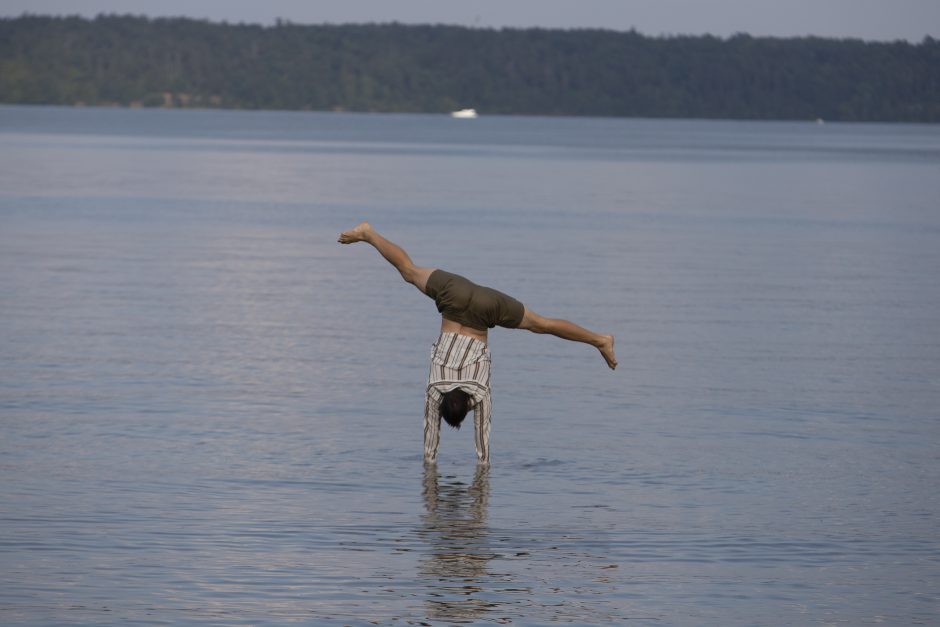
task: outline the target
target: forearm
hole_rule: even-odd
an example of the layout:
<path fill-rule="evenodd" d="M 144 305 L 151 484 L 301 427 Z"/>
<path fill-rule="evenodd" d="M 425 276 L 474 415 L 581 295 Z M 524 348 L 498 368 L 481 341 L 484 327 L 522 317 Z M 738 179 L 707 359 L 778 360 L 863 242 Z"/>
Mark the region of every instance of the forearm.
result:
<path fill-rule="evenodd" d="M 440 438 L 440 417 L 433 404 L 430 397 L 427 397 L 425 407 L 424 432 L 424 459 L 426 463 L 435 463 L 436 461 Z"/>
<path fill-rule="evenodd" d="M 490 449 L 489 444 L 491 425 L 491 411 L 492 409 L 490 396 L 488 395 L 478 403 L 474 410 L 474 421 L 475 443 L 478 461 L 483 464 L 489 464 Z"/>

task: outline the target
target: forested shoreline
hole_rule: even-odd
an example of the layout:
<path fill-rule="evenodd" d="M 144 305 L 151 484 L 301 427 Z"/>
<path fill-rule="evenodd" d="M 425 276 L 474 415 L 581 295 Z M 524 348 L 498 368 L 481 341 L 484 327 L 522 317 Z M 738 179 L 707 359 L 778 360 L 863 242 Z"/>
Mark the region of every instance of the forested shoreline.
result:
<path fill-rule="evenodd" d="M 761 119 L 940 122 L 940 42 L 929 37 L 920 43 L 802 38 L 780 39 L 738 35 L 725 39 L 709 36 L 650 37 L 638 33 L 601 30 L 483 29 L 438 25 L 367 24 L 361 25 L 298 25 L 280 21 L 274 26 L 217 23 L 182 18 L 158 19 L 131 16 L 51 17 L 25 16 L 0 20 L 0 102 L 10 104 L 102 105 L 406 112 L 445 112 L 470 106 L 488 114 Z"/>

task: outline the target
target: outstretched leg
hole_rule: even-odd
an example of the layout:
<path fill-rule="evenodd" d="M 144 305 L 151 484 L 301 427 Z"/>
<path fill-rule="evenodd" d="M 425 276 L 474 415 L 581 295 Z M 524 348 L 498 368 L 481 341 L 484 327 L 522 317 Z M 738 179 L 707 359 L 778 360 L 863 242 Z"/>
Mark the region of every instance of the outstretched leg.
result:
<path fill-rule="evenodd" d="M 550 334 L 563 339 L 590 344 L 598 349 L 611 369 L 615 369 L 617 365 L 614 349 L 614 337 L 610 335 L 604 335 L 593 332 L 567 320 L 543 317 L 526 307 L 519 328 L 529 330 L 535 333 Z"/>
<path fill-rule="evenodd" d="M 434 269 L 417 267 L 405 251 L 399 246 L 384 238 L 367 222 L 362 222 L 355 227 L 340 234 L 337 242 L 348 244 L 364 241 L 370 244 L 391 264 L 398 270 L 405 281 L 414 285 L 421 291 L 425 292 L 427 280 Z"/>

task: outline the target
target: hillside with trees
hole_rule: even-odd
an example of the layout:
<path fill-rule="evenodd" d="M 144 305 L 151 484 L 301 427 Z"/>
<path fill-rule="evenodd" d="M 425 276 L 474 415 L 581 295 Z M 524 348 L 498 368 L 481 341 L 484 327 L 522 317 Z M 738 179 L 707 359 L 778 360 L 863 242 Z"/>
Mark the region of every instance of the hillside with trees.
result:
<path fill-rule="evenodd" d="M 708 36 L 647 37 L 634 31 L 517 29 L 476 29 L 437 25 L 297 25 L 282 21 L 273 26 L 217 23 L 187 19 L 152 19 L 128 16 L 100 16 L 96 18 L 26 16 L 0 20 L 0 102 L 10 104 L 102 105 L 406 112 L 444 112 L 470 106 L 488 114 L 768 119 L 817 119 L 852 121 L 940 121 L 940 42 L 927 38 L 920 43 L 802 38 L 780 39 L 738 35 L 725 39 Z"/>

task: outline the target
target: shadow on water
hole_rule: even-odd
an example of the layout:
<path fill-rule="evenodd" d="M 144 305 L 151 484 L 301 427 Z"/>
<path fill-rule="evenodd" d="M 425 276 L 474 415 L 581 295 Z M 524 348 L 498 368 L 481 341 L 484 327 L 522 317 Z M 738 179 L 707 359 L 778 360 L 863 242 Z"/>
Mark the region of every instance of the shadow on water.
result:
<path fill-rule="evenodd" d="M 436 465 L 428 465 L 424 470 L 423 493 L 426 510 L 418 534 L 428 545 L 428 557 L 421 563 L 420 573 L 428 585 L 426 604 L 427 617 L 435 620 L 464 621 L 473 620 L 496 608 L 499 604 L 487 599 L 485 585 L 490 576 L 486 566 L 498 555 L 491 550 L 490 531 L 487 525 L 487 510 L 490 491 L 489 466 L 478 466 L 471 486 L 449 477 L 442 481 Z"/>

